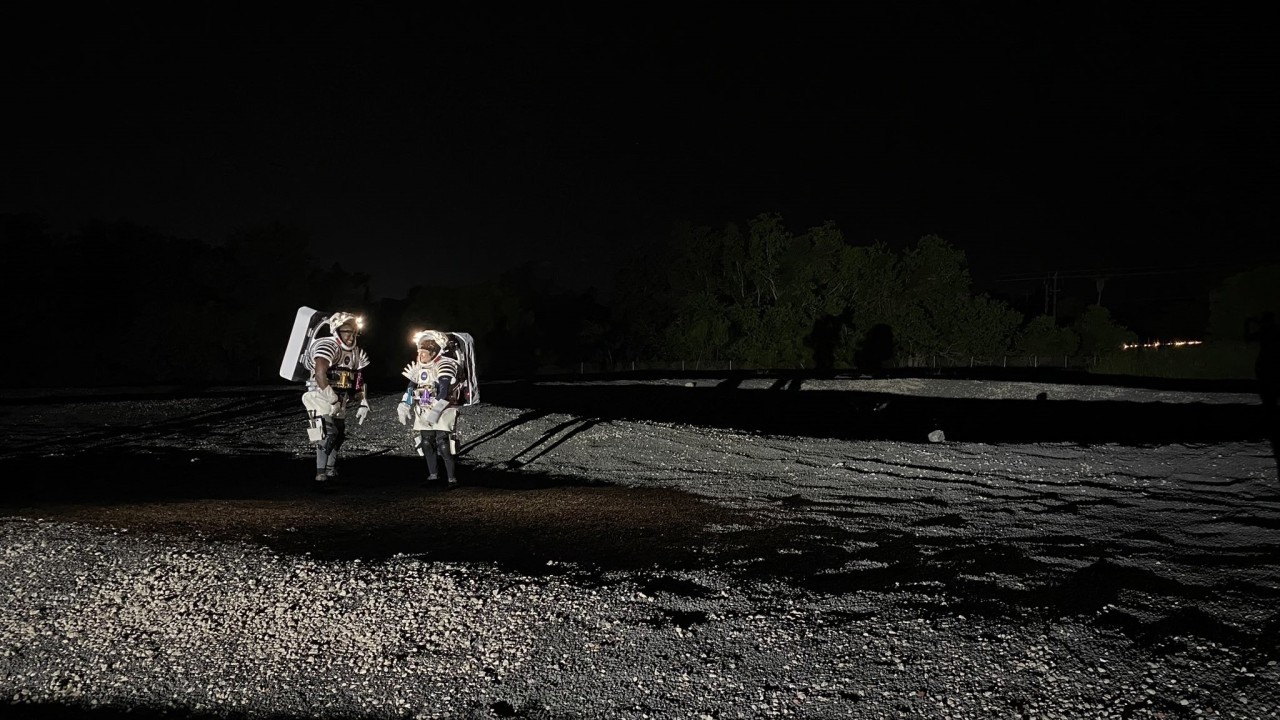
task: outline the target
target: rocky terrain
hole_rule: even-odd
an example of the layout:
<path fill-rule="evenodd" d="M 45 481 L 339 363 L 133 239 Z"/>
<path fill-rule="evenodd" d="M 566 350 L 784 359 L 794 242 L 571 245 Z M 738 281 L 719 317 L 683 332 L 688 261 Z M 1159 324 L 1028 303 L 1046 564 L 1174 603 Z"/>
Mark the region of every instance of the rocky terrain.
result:
<path fill-rule="evenodd" d="M 7 443 L 0 460 L 7 495 L 0 507 L 0 697 L 6 717 L 86 717 L 991 718 L 1265 718 L 1280 715 L 1280 482 L 1257 400 L 1244 389 L 922 377 L 809 379 L 745 376 L 490 383 L 461 426 L 461 488 L 448 492 L 421 484 L 426 471 L 392 409 L 393 395 L 376 396 L 370 421 L 352 430 L 335 484 L 316 493 L 296 388 L 225 388 L 199 392 L 11 393 L 0 407 Z"/>

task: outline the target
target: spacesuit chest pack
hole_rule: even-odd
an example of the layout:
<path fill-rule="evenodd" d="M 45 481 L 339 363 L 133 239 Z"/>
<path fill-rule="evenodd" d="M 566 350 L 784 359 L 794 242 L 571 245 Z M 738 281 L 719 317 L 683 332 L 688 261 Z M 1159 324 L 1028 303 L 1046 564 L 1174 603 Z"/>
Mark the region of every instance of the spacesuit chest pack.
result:
<path fill-rule="evenodd" d="M 329 384 L 339 395 L 346 396 L 359 393 L 363 388 L 363 373 L 354 367 L 356 363 L 354 352 L 340 348 L 337 357 L 327 370 L 327 379 Z"/>

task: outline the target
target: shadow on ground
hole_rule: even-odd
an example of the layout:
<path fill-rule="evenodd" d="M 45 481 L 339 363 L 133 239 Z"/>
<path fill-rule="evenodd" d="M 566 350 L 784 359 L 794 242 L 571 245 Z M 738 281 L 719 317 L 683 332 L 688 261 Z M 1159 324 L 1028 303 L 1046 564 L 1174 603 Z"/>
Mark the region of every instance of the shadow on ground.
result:
<path fill-rule="evenodd" d="M 751 432 L 855 440 L 889 440 L 926 443 L 930 431 L 942 430 L 949 441 L 992 443 L 1070 442 L 1085 444 L 1112 443 L 1134 445 L 1269 440 L 1271 435 L 1260 404 L 1142 402 L 1057 399 L 1049 388 L 1043 396 L 1017 400 L 931 397 L 837 390 L 801 390 L 805 378 L 777 378 L 771 388 L 751 389 L 738 388 L 741 378 L 723 380 L 714 385 L 590 385 L 520 382 L 493 385 L 485 402 L 508 407 L 551 409 L 560 413 L 619 420 L 644 420 L 732 428 Z"/>
<path fill-rule="evenodd" d="M 440 562 L 486 563 L 532 575 L 571 573 L 585 581 L 624 571 L 645 582 L 683 571 L 718 569 L 752 582 L 778 580 L 824 594 L 909 591 L 931 612 L 1012 617 L 1030 612 L 1055 616 L 1109 612 L 1109 622 L 1140 639 L 1190 633 L 1230 642 L 1250 642 L 1243 633 L 1194 609 L 1219 589 L 1167 578 L 1114 558 L 1140 559 L 1148 540 L 1128 548 L 1123 538 L 1036 537 L 997 542 L 985 537 L 935 536 L 925 527 L 944 522 L 962 528 L 965 518 L 942 515 L 914 526 L 856 532 L 806 520 L 781 521 L 722 507 L 677 490 L 628 488 L 581 479 L 464 465 L 464 486 L 450 491 L 403 481 L 420 470 L 418 458 L 380 455 L 350 458 L 344 465 L 344 476 L 320 493 L 307 481 L 310 459 L 276 455 L 242 456 L 197 455 L 184 451 L 68 458 L 23 458 L 0 460 L 0 475 L 33 480 L 16 484 L 0 506 L 0 515 L 75 522 L 136 532 L 183 536 L 204 541 L 240 541 L 319 559 L 379 561 L 402 554 Z M 1126 592 L 1174 597 L 1188 612 L 1159 626 L 1127 615 L 1114 605 Z M 651 588 L 694 597 L 708 591 L 694 583 L 671 585 Z M 1272 563 L 1277 549 L 1259 547 L 1257 556 L 1233 558 L 1236 563 Z M 1231 590 L 1280 599 L 1272 589 L 1236 584 Z M 1007 586 L 982 578 L 1012 575 L 1020 582 Z M 70 472 L 88 461 L 98 469 L 92 473 Z M 804 503 L 802 498 L 782 498 L 782 507 Z M 61 475 L 70 479 L 54 483 L 37 480 Z"/>
<path fill-rule="evenodd" d="M 63 520 L 141 531 L 187 535 L 205 539 L 247 541 L 290 553 L 308 553 L 317 558 L 379 560 L 402 554 L 435 561 L 488 562 L 523 572 L 557 572 L 555 564 L 571 564 L 607 570 L 629 570 L 661 564 L 672 568 L 700 566 L 705 562 L 702 547 L 716 542 L 715 526 L 759 522 L 746 515 L 675 490 L 620 487 L 581 478 L 556 477 L 498 467 L 460 466 L 461 485 L 451 491 L 404 480 L 422 475 L 419 457 L 379 455 L 347 458 L 342 476 L 319 492 L 310 478 L 311 459 L 269 454 L 233 456 L 176 452 L 100 453 L 70 457 L 21 457 L 0 460 L 0 474 L 11 480 L 0 506 L 1 515 Z"/>
<path fill-rule="evenodd" d="M 998 542 L 960 532 L 941 540 L 914 526 L 859 533 L 809 521 L 781 522 L 733 510 L 675 490 L 619 487 L 585 478 L 540 475 L 517 463 L 499 466 L 462 465 L 463 487 L 449 492 L 406 481 L 421 474 L 420 458 L 383 454 L 350 457 L 342 464 L 343 476 L 323 494 L 313 491 L 310 458 L 250 448 L 229 456 L 188 449 L 220 415 L 151 422 L 144 430 L 156 438 L 173 436 L 173 446 L 83 449 L 68 441 L 51 441 L 63 455 L 20 452 L 0 460 L 0 476 L 6 479 L 0 515 L 44 518 L 213 540 L 242 541 L 325 559 L 382 559 L 405 554 L 432 561 L 488 563 L 529 574 L 562 573 L 567 565 L 599 577 L 616 570 L 656 579 L 682 570 L 722 569 L 749 581 L 780 580 L 824 594 L 909 591 L 935 612 L 1012 616 L 1098 614 L 1132 636 L 1156 644 L 1186 633 L 1249 644 L 1274 654 L 1280 621 L 1273 615 L 1261 637 L 1251 639 L 1197 608 L 1209 594 L 1223 590 L 1168 579 L 1112 558 L 1141 558 L 1145 544 L 1057 537 Z M 949 439 L 980 442 L 1187 443 L 1264 439 L 1260 406 L 1041 400 L 960 400 L 798 389 L 804 378 L 779 378 L 770 390 L 743 390 L 729 381 L 718 387 L 534 384 L 493 384 L 486 402 L 526 409 L 516 424 L 557 412 L 579 417 L 556 431 L 580 432 L 587 418 L 657 420 L 770 433 L 921 442 L 931 429 L 942 427 Z M 1186 611 L 1175 617 L 1141 620 L 1114 607 L 1117 598 L 1132 593 L 1176 598 Z M 261 399 L 260 412 L 293 412 L 290 398 Z M 1239 562 L 1274 564 L 1276 548 L 1269 545 Z M 1231 586 L 1232 591 L 1280 601 L 1271 588 Z M 966 520 L 942 510 L 929 522 L 961 528 Z M 675 594 L 698 595 L 699 586 L 659 587 Z M 982 577 L 1013 574 L 1020 582 L 1002 585 Z M 546 449 L 543 442 L 518 457 Z"/>

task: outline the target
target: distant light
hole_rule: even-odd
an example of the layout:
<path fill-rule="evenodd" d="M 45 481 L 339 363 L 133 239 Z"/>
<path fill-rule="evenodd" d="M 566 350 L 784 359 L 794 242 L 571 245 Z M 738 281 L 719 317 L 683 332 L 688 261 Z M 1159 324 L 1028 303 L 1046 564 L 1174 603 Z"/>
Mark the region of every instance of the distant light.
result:
<path fill-rule="evenodd" d="M 1155 341 L 1147 343 L 1122 344 L 1122 349 L 1126 350 L 1143 348 L 1152 349 L 1157 349 L 1163 347 L 1184 347 L 1188 346 L 1201 345 L 1203 341 Z"/>

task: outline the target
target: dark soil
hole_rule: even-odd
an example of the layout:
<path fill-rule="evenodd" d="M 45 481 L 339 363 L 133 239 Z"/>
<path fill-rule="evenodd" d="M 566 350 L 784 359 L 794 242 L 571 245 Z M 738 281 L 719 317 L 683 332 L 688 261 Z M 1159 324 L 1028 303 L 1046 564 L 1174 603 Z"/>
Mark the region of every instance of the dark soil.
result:
<path fill-rule="evenodd" d="M 705 564 L 705 548 L 717 542 L 711 527 L 760 521 L 676 490 L 628 488 L 514 471 L 460 467 L 461 484 L 451 491 L 407 479 L 421 476 L 418 457 L 354 457 L 343 466 L 343 475 L 319 491 L 312 484 L 309 460 L 273 455 L 226 456 L 176 451 L 168 455 L 119 453 L 110 457 L 0 459 L 0 472 L 7 478 L 57 478 L 56 482 L 16 483 L 0 506 L 0 515 L 34 517 L 139 531 L 258 543 L 289 553 L 309 553 L 319 558 L 384 559 L 401 553 L 435 561 L 488 562 L 528 572 L 547 572 L 548 564 L 569 563 L 597 570 L 630 570 L 658 564 L 670 568 Z"/>

